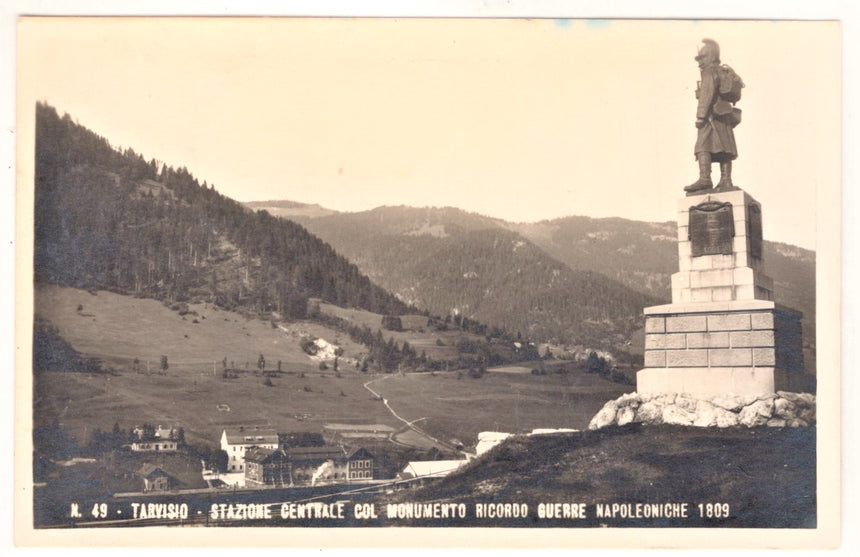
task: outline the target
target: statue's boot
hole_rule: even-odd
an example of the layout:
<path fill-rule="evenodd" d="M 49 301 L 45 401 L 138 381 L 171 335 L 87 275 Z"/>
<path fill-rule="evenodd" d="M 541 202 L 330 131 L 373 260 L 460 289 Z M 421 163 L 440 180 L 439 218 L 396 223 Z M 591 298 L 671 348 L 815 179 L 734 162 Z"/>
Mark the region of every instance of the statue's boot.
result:
<path fill-rule="evenodd" d="M 720 164 L 721 178 L 716 187 L 717 190 L 722 191 L 728 191 L 736 189 L 732 181 L 731 173 L 732 169 L 732 161 L 722 162 Z"/>
<path fill-rule="evenodd" d="M 713 188 L 713 183 L 711 179 L 711 154 L 706 152 L 697 154 L 697 158 L 699 169 L 699 179 L 691 185 L 685 187 L 684 191 L 690 194 L 704 190 Z"/>

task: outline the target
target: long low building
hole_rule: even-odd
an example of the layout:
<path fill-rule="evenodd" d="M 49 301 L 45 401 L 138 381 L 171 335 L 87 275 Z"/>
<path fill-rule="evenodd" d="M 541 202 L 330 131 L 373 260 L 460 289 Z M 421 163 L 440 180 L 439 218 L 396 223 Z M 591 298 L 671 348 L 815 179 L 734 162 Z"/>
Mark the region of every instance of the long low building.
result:
<path fill-rule="evenodd" d="M 461 460 L 414 461 L 410 461 L 402 471 L 398 475 L 398 479 L 418 479 L 441 478 L 446 476 L 466 465 L 470 461 L 463 459 Z"/>
<path fill-rule="evenodd" d="M 364 448 L 357 448 L 347 452 L 336 446 L 324 446 L 320 447 L 300 447 L 272 450 L 258 447 L 250 448 L 245 454 L 245 486 L 272 486 L 315 485 L 321 483 L 349 483 L 372 480 L 374 476 L 374 456 Z"/>
<path fill-rule="evenodd" d="M 324 424 L 323 431 L 323 437 L 330 443 L 337 443 L 343 441 L 351 441 L 357 439 L 387 439 L 391 434 L 395 432 L 395 428 L 381 424 L 359 424 L 337 423 Z"/>

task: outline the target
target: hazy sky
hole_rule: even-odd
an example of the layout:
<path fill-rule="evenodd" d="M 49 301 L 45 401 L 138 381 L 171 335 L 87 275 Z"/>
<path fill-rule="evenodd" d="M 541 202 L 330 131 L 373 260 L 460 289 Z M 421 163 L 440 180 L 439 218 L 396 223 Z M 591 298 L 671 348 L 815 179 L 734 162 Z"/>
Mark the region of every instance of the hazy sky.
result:
<path fill-rule="evenodd" d="M 697 66 L 693 59 L 701 37 L 712 37 L 720 43 L 723 62 L 732 65 L 747 83 L 742 97 L 743 121 L 736 131 L 739 156 L 734 169 L 734 181 L 762 203 L 765 238 L 814 249 L 818 188 L 840 188 L 840 29 L 837 23 L 558 20 L 274 19 L 100 19 L 27 20 L 19 25 L 19 106 L 28 107 L 43 99 L 112 142 L 175 166 L 184 166 L 223 193 L 238 200 L 290 199 L 345 211 L 366 210 L 380 205 L 453 206 L 514 221 L 533 221 L 570 215 L 613 216 L 652 221 L 675 220 L 676 201 L 698 174 L 694 157 Z"/>

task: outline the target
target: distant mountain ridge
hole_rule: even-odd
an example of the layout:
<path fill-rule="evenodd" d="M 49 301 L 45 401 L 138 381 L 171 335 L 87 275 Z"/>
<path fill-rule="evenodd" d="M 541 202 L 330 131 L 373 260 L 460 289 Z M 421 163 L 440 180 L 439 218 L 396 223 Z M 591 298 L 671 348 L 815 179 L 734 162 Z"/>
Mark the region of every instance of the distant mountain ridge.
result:
<path fill-rule="evenodd" d="M 605 281 L 607 292 L 573 288 L 569 302 L 548 313 L 566 311 L 567 304 L 579 307 L 598 306 L 611 295 L 633 300 L 634 296 L 618 291 L 623 286 L 645 296 L 625 309 L 641 316 L 640 304 L 665 303 L 671 299 L 670 276 L 678 270 L 675 222 L 651 223 L 615 218 L 566 217 L 533 223 L 514 223 L 450 207 L 426 208 L 384 206 L 372 210 L 354 213 L 335 213 L 319 217 L 298 215 L 291 217 L 343 253 L 369 276 L 404 300 L 440 313 L 454 309 L 480 315 L 488 322 L 508 322 L 521 320 L 512 313 L 523 312 L 531 316 L 522 318 L 526 330 L 558 331 L 563 317 L 549 316 L 544 309 L 522 308 L 508 300 L 518 298 L 512 284 L 533 293 L 536 286 L 550 281 L 530 273 L 528 281 L 504 280 L 505 270 L 518 267 L 511 260 L 515 252 L 511 249 L 496 253 L 497 264 L 492 267 L 483 262 L 486 282 L 455 280 L 450 270 L 445 270 L 442 261 L 449 260 L 459 265 L 461 259 L 469 259 L 470 250 L 481 250 L 477 244 L 490 241 L 488 236 L 475 233 L 482 231 L 509 232 L 514 236 L 497 235 L 499 242 L 523 242 L 526 251 L 539 250 L 547 258 L 544 271 L 563 273 L 591 273 L 591 277 Z M 811 350 L 815 344 L 815 252 L 803 248 L 764 240 L 765 271 L 775 279 L 775 296 L 778 302 L 803 312 L 804 341 Z M 616 329 L 609 325 L 605 331 L 611 336 L 622 333 L 628 325 Z M 600 311 L 586 319 L 601 321 Z M 806 365 L 815 366 L 811 351 Z M 579 274 L 580 280 L 586 280 L 587 274 Z M 562 266 L 553 267 L 550 260 Z"/>
<path fill-rule="evenodd" d="M 504 221 L 450 207 L 438 208 L 401 207 L 381 207 L 360 213 L 341 213 L 317 218 L 295 217 L 297 221 L 333 245 L 373 279 L 404 301 L 440 314 L 455 312 L 489 324 L 526 332 L 535 338 L 559 343 L 621 348 L 626 347 L 632 334 L 642 326 L 642 307 L 658 303 L 657 299 L 590 270 L 570 269 L 519 233 L 509 229 Z"/>
<path fill-rule="evenodd" d="M 244 202 L 244 205 L 253 210 L 264 210 L 274 216 L 286 218 L 299 217 L 304 217 L 313 218 L 335 214 L 338 212 L 325 208 L 317 204 L 309 204 L 286 200 L 273 200 L 269 201 Z"/>
<path fill-rule="evenodd" d="M 660 299 L 667 300 L 671 299 L 671 287 L 669 273 L 677 271 L 676 228 L 675 223 L 648 223 L 616 218 L 597 219 L 580 216 L 571 216 L 548 221 L 508 224 L 509 228 L 516 231 L 532 241 L 551 255 L 574 269 L 593 270 L 616 280 L 636 290 L 648 293 Z"/>

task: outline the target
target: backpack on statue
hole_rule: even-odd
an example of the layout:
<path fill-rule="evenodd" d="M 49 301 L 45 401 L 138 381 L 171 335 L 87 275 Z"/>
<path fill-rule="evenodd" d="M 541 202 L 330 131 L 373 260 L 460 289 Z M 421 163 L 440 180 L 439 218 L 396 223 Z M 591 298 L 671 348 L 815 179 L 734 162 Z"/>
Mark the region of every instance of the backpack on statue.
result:
<path fill-rule="evenodd" d="M 718 91 L 718 98 L 714 105 L 713 110 L 715 116 L 723 122 L 733 128 L 741 122 L 741 110 L 731 106 L 741 98 L 741 91 L 744 86 L 742 79 L 738 75 L 730 66 L 723 64 L 717 69 Z"/>
<path fill-rule="evenodd" d="M 719 94 L 720 98 L 731 103 L 735 103 L 741 99 L 741 91 L 744 86 L 742 79 L 730 66 L 723 64 L 717 70 L 717 76 L 719 84 Z"/>

